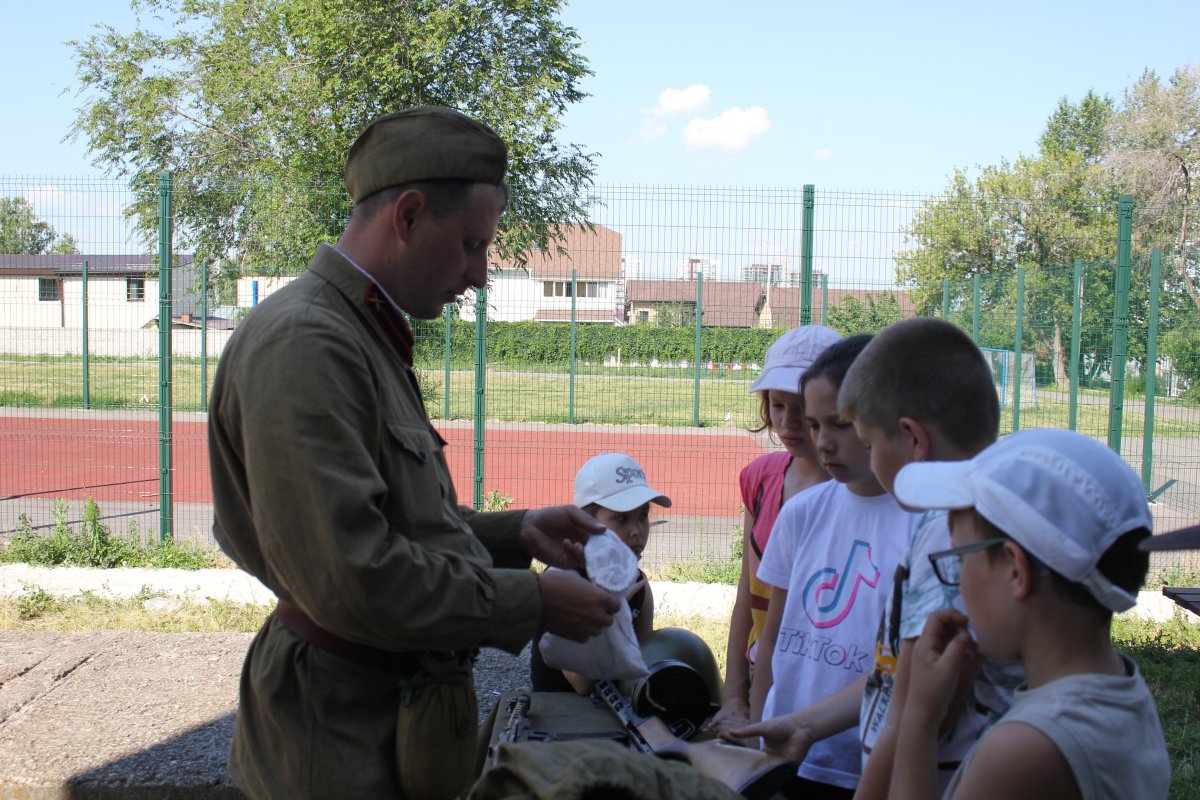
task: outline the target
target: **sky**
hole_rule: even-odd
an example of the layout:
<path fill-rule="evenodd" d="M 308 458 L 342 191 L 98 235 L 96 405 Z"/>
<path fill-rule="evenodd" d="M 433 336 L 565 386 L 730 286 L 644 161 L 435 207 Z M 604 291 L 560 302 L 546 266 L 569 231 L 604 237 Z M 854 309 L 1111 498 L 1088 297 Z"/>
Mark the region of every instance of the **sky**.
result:
<path fill-rule="evenodd" d="M 597 154 L 597 184 L 732 187 L 799 187 L 810 182 L 823 189 L 920 194 L 938 193 L 956 168 L 971 168 L 1034 153 L 1046 120 L 1062 97 L 1077 101 L 1089 90 L 1118 98 L 1148 68 L 1165 78 L 1181 65 L 1200 64 L 1200 2 L 1147 0 L 1135 5 L 1099 0 L 932 2 L 924 0 L 741 0 L 573 0 L 563 12 L 563 21 L 576 30 L 593 73 L 581 86 L 590 95 L 566 113 L 559 138 Z M 73 95 L 75 64 L 66 40 L 86 38 L 98 22 L 129 31 L 134 18 L 125 0 L 0 0 L 0 78 L 7 118 L 0 128 L 0 181 L 15 176 L 84 176 L 101 174 L 90 165 L 84 141 L 64 142 L 80 100 Z"/>

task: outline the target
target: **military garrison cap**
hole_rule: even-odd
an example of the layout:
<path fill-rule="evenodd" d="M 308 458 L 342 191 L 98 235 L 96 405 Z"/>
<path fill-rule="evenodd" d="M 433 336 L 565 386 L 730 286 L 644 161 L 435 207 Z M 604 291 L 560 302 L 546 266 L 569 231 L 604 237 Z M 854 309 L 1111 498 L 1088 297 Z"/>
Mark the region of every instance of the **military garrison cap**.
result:
<path fill-rule="evenodd" d="M 343 182 L 356 203 L 383 189 L 416 181 L 443 179 L 456 179 L 499 185 L 503 180 L 507 166 L 507 148 L 503 140 L 487 126 L 459 112 L 443 107 L 421 106 L 385 115 L 374 120 L 350 147 Z"/>

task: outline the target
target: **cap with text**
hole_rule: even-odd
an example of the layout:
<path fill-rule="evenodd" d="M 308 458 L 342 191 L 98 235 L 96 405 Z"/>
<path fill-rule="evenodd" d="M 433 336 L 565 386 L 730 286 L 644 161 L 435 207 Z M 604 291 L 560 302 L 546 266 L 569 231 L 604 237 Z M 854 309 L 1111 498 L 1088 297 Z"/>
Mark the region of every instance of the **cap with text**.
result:
<path fill-rule="evenodd" d="M 453 109 L 434 106 L 420 106 L 384 115 L 373 121 L 349 148 L 343 182 L 352 199 L 357 203 L 377 192 L 398 185 L 427 180 L 462 180 L 499 185 L 503 181 L 507 166 L 507 145 L 491 128 Z"/>
<path fill-rule="evenodd" d="M 1152 531 L 1153 523 L 1141 479 L 1115 452 L 1092 438 L 1067 430 L 1028 430 L 1009 435 L 966 462 L 912 462 L 899 471 L 893 488 L 896 499 L 907 507 L 926 510 L 972 508 L 1066 580 L 1083 585 L 1104 607 L 1119 612 L 1134 607 L 1137 598 L 1111 582 L 1096 568 L 1101 557 L 1121 535 L 1140 528 Z"/>
<path fill-rule="evenodd" d="M 650 487 L 641 466 L 632 458 L 623 454 L 610 453 L 596 456 L 586 462 L 578 471 L 574 485 L 574 504 L 582 508 L 593 503 L 610 510 L 621 512 L 633 510 L 648 502 L 653 502 L 664 507 L 671 507 L 671 500 L 666 495 Z"/>

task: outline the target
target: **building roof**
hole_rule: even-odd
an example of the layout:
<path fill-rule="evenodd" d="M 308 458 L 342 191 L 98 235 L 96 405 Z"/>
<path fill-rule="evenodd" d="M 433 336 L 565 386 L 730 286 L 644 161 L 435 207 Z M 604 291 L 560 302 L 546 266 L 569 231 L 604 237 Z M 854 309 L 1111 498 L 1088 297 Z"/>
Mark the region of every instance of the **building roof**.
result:
<path fill-rule="evenodd" d="M 771 309 L 771 327 L 790 329 L 799 325 L 802 289 L 793 287 L 772 287 L 769 300 Z M 828 292 L 828 307 L 833 308 L 841 305 L 844 298 L 848 296 L 856 296 L 866 307 L 873 298 L 877 302 L 883 295 L 893 294 L 905 318 L 915 314 L 915 305 L 908 290 L 900 289 L 852 289 L 829 287 Z M 821 308 L 823 293 L 819 286 L 814 286 L 811 293 L 811 307 L 813 321 L 819 321 L 825 318 L 824 310 Z"/>
<path fill-rule="evenodd" d="M 87 254 L 0 254 L 0 275 L 21 276 L 56 276 L 81 275 L 83 262 L 87 261 L 89 275 L 141 276 L 149 272 L 157 272 L 157 255 L 114 254 L 91 255 Z M 176 254 L 175 267 L 186 267 L 191 265 L 193 258 L 192 254 Z"/>
<path fill-rule="evenodd" d="M 574 224 L 554 227 L 552 232 L 561 235 L 557 241 L 552 240 L 547 251 L 538 251 L 531 254 L 525 266 L 529 271 L 530 277 L 537 280 L 570 280 L 572 268 L 576 270 L 577 279 L 617 281 L 621 279 L 622 238 L 619 232 L 600 224 L 594 224 L 590 232 L 583 225 Z M 502 261 L 497 264 L 501 269 L 514 268 L 514 264 L 508 261 Z M 565 251 L 560 254 L 559 247 Z"/>
<path fill-rule="evenodd" d="M 759 283 L 736 281 L 704 281 L 702 290 L 703 320 L 704 325 L 732 327 L 754 327 L 763 295 L 763 288 Z M 696 304 L 696 281 L 668 280 L 631 280 L 627 286 L 627 301 L 631 306 L 675 303 Z"/>

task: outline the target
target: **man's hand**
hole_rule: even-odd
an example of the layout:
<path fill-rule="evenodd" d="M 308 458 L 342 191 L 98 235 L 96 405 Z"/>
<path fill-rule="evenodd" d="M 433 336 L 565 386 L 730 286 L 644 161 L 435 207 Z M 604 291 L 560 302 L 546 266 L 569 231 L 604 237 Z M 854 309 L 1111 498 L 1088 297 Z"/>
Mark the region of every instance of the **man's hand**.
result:
<path fill-rule="evenodd" d="M 814 739 L 806 727 L 800 724 L 793 713 L 773 718 L 739 728 L 734 728 L 721 735 L 723 739 L 737 742 L 741 740 L 761 738 L 765 749 L 796 763 L 802 762 L 814 743 Z"/>
<path fill-rule="evenodd" d="M 910 672 L 903 714 L 906 718 L 910 713 L 937 724 L 945 717 L 961 675 L 975 668 L 975 661 L 978 656 L 977 645 L 967 630 L 968 618 L 955 610 L 943 610 L 930 615 L 920 636 L 913 647 Z"/>
<path fill-rule="evenodd" d="M 561 505 L 526 511 L 519 534 L 522 549 L 531 556 L 550 566 L 566 569 L 586 566 L 584 545 L 589 537 L 605 529 L 592 517 L 574 505 Z"/>
<path fill-rule="evenodd" d="M 616 595 L 596 586 L 572 570 L 548 570 L 539 574 L 543 608 L 541 625 L 546 631 L 580 643 L 600 633 L 602 629 L 612 624 L 614 615 L 619 609 L 622 600 Z"/>

